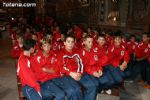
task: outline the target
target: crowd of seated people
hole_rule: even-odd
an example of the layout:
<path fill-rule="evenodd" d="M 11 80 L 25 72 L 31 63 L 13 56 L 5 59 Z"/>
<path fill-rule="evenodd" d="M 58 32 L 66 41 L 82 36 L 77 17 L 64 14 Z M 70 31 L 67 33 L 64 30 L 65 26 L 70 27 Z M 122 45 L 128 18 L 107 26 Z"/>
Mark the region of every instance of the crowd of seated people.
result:
<path fill-rule="evenodd" d="M 136 34 L 128 34 L 131 36 L 127 37 L 120 31 L 113 32 L 101 31 L 89 28 L 85 29 L 82 28 L 78 25 L 67 25 L 65 26 L 60 24 L 58 25 L 54 19 L 48 16 L 43 18 L 37 15 L 32 24 L 28 24 L 26 18 L 19 18 L 15 23 L 15 27 L 11 21 L 9 28 L 10 36 L 12 40 L 12 47 L 11 54 L 13 58 L 17 60 L 17 74 L 21 82 L 22 86 L 22 91 L 25 97 L 29 100 L 49 100 L 55 96 L 55 100 L 74 100 L 96 100 L 97 93 L 105 91 L 107 94 L 111 94 L 111 90 L 116 87 L 118 88 L 126 81 L 130 82 L 134 82 L 138 75 L 142 76 L 141 77 L 140 84 L 145 88 L 150 89 L 150 34 L 142 32 L 141 36 L 141 40 L 139 41 L 136 40 Z"/>

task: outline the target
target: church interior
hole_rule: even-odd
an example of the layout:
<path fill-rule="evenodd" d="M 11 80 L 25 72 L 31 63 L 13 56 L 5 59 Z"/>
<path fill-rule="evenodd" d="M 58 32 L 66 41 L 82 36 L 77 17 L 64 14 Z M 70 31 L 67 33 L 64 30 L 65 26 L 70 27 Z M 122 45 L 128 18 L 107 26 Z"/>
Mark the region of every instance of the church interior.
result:
<path fill-rule="evenodd" d="M 61 53 L 66 46 L 67 36 L 74 37 L 75 44 L 74 50 L 75 48 L 77 52 L 84 51 L 84 45 L 86 49 L 86 41 L 92 38 L 92 48 L 100 44 L 99 39 L 104 37 L 105 45 L 107 49 L 106 51 L 107 61 L 108 65 L 112 64 L 113 66 L 112 60 L 119 59 L 119 63 L 122 63 L 116 66 L 123 66 L 123 62 L 127 63 L 126 66 L 130 74 L 127 78 L 123 78 L 121 82 L 114 85 L 110 88 L 98 89 L 95 99 L 90 99 L 93 100 L 149 100 L 150 94 L 150 0 L 0 0 L 0 100 L 57 100 L 56 95 L 48 99 L 30 99 L 24 95 L 22 88 L 23 86 L 21 72 L 18 76 L 18 63 L 20 58 L 21 52 L 24 52 L 24 45 L 20 47 L 18 51 L 15 51 L 14 48 L 18 39 L 23 38 L 23 42 L 28 39 L 38 41 L 38 46 L 40 47 L 35 47 L 35 50 L 40 51 L 43 46 L 42 38 L 50 39 L 51 49 L 57 54 Z M 121 40 L 121 44 L 126 52 L 129 57 L 128 61 L 126 61 L 126 53 L 125 54 L 121 52 L 121 58 L 116 54 L 117 48 L 109 57 L 109 48 L 111 48 L 110 53 L 115 44 L 115 40 L 117 37 Z M 91 61 L 93 52 L 90 55 L 91 58 L 83 58 L 84 69 L 86 65 L 84 61 L 94 63 Z M 102 76 L 107 74 L 107 69 L 103 68 L 105 64 L 103 65 L 98 65 L 103 67 Z M 81 100 L 79 99 L 70 99 L 66 97 L 65 99 L 58 99 L 59 100 Z M 105 58 L 103 59 L 100 55 L 100 59 L 98 62 L 103 62 Z M 108 61 L 112 56 L 115 58 Z M 114 81 L 117 78 L 113 77 Z M 80 89 L 82 90 L 84 96 L 84 90 Z M 21 68 L 19 65 L 19 71 Z M 133 37 L 135 39 L 132 41 Z M 132 67 L 128 69 L 129 66 Z M 88 100 L 84 98 L 83 100 Z M 95 51 L 93 51 L 96 55 Z"/>

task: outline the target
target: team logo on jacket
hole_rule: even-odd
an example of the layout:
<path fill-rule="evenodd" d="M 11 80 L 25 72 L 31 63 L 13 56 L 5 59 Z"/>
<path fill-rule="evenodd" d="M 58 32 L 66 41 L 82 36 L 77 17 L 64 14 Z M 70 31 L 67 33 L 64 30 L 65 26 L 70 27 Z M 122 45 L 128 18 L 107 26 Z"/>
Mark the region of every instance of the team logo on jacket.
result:
<path fill-rule="evenodd" d="M 94 52 L 98 52 L 98 48 L 94 48 L 93 50 Z"/>
<path fill-rule="evenodd" d="M 51 63 L 52 64 L 53 64 L 55 60 L 54 56 L 53 58 L 52 56 Z"/>
<path fill-rule="evenodd" d="M 96 55 L 94 55 L 94 60 L 97 61 L 98 61 L 98 56 Z"/>
<path fill-rule="evenodd" d="M 122 50 L 121 52 L 121 56 L 124 56 L 124 51 Z"/>
<path fill-rule="evenodd" d="M 146 54 L 148 52 L 148 48 L 147 47 L 144 51 Z"/>

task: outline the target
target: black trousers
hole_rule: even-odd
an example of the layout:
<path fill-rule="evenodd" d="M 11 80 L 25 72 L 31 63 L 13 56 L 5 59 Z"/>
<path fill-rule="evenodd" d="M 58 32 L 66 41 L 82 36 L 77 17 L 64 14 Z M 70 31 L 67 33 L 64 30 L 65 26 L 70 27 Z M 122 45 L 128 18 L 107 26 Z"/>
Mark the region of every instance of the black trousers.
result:
<path fill-rule="evenodd" d="M 139 65 L 140 63 L 141 73 L 141 78 L 146 82 L 149 84 L 150 82 L 150 63 L 146 60 L 142 60 L 144 61 L 140 61 Z"/>

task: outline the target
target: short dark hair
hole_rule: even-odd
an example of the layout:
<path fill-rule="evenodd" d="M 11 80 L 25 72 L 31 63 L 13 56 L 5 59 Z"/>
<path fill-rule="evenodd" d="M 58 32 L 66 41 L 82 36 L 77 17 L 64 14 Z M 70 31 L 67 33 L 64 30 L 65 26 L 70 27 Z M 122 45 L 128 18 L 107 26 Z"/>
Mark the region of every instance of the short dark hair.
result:
<path fill-rule="evenodd" d="M 145 36 L 150 37 L 150 33 L 149 32 L 145 32 L 141 35 L 147 35 Z"/>
<path fill-rule="evenodd" d="M 105 35 L 104 34 L 100 34 L 99 33 L 98 38 L 101 37 L 105 38 Z"/>
<path fill-rule="evenodd" d="M 28 50 L 34 47 L 36 43 L 33 39 L 25 39 L 25 41 L 23 43 L 23 48 L 24 50 Z"/>
<path fill-rule="evenodd" d="M 35 33 L 32 33 L 33 36 L 34 34 L 37 38 L 39 36 Z"/>
<path fill-rule="evenodd" d="M 23 35 L 24 34 L 17 34 L 16 38 L 18 39 L 19 38 L 24 38 Z"/>
<path fill-rule="evenodd" d="M 71 35 L 73 34 L 67 34 L 69 35 L 65 35 L 64 41 L 68 40 L 66 39 L 69 38 L 73 38 L 75 41 L 75 36 Z"/>
<path fill-rule="evenodd" d="M 93 37 L 89 34 L 87 34 L 84 38 L 84 39 L 91 38 Z"/>
<path fill-rule="evenodd" d="M 130 40 L 132 37 L 136 38 L 136 35 L 135 34 L 131 34 L 129 37 Z"/>
<path fill-rule="evenodd" d="M 121 33 L 119 32 L 117 32 L 114 34 L 114 38 L 115 38 L 117 37 L 122 38 Z"/>

